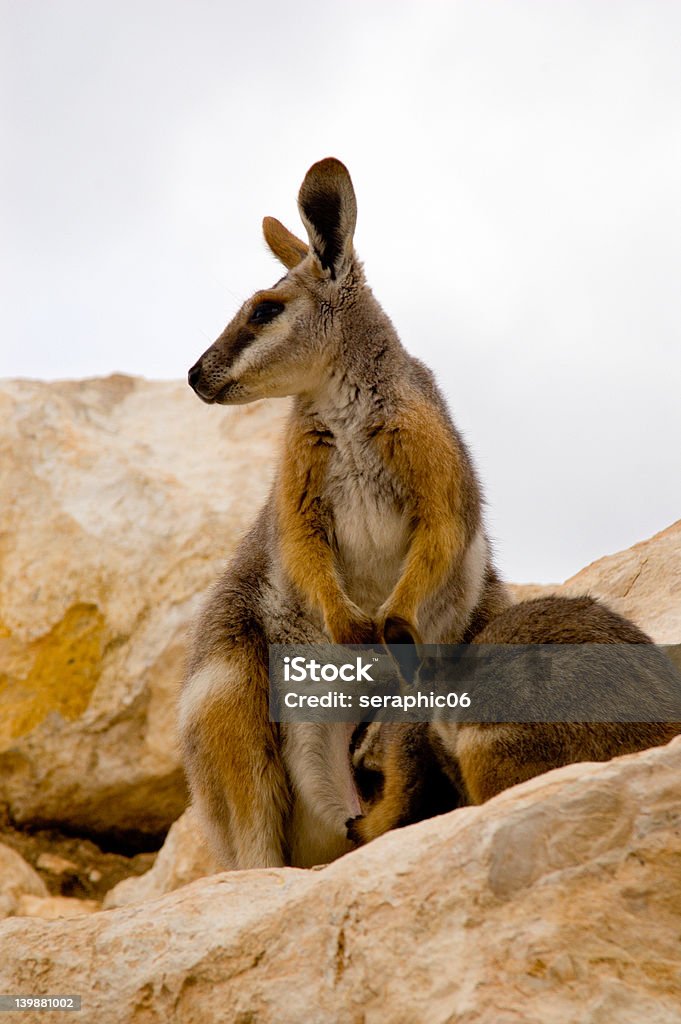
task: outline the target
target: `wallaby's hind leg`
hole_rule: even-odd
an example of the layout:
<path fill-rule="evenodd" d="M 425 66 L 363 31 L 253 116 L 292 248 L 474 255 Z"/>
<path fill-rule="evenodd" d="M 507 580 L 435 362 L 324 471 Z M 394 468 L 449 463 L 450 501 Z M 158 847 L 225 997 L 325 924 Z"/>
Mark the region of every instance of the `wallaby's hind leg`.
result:
<path fill-rule="evenodd" d="M 560 729 L 550 724 L 540 723 L 530 726 L 501 724 L 467 725 L 457 729 L 454 749 L 448 744 L 444 744 L 456 758 L 468 799 L 473 804 L 481 804 L 504 790 L 571 761 L 561 742 Z M 443 741 L 443 727 L 438 729 L 439 737 Z"/>
<path fill-rule="evenodd" d="M 249 657 L 248 647 L 244 644 L 245 650 L 225 658 L 216 657 L 204 663 L 187 679 L 180 702 L 180 725 L 186 770 L 194 802 L 214 851 L 226 868 L 244 868 L 285 865 L 288 857 L 285 839 L 285 827 L 290 808 L 290 797 L 282 757 L 277 725 L 269 721 L 267 672 L 255 656 Z"/>
<path fill-rule="evenodd" d="M 481 804 L 504 790 L 556 768 L 581 761 L 603 761 L 667 742 L 680 731 L 677 723 L 500 723 L 455 725 L 451 723 L 437 723 L 435 727 L 437 735 L 451 761 L 458 765 L 469 801 L 474 804 Z"/>

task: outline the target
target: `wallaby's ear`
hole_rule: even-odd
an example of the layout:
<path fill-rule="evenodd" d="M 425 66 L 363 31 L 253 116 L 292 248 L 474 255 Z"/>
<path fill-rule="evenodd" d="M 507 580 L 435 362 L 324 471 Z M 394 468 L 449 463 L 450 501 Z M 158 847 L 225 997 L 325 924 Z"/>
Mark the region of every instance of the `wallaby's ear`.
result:
<path fill-rule="evenodd" d="M 311 248 L 323 271 L 327 272 L 334 281 L 348 269 L 352 255 L 352 243 L 356 220 L 356 199 L 349 173 L 343 164 L 335 158 L 327 158 L 313 165 L 307 173 L 299 192 L 298 205 L 301 217 L 307 231 Z"/>
<path fill-rule="evenodd" d="M 303 260 L 308 252 L 308 245 L 292 233 L 276 218 L 264 217 L 262 226 L 265 240 L 272 253 L 290 270 Z"/>

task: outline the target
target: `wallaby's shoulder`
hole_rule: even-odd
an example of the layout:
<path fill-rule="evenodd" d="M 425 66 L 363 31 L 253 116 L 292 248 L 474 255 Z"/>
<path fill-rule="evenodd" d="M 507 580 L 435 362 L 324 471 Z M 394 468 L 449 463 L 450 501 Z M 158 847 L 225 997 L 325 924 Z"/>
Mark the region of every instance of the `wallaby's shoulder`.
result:
<path fill-rule="evenodd" d="M 453 429 L 453 424 L 447 403 L 432 370 L 416 357 L 408 355 L 408 380 L 412 389 L 435 408 Z"/>

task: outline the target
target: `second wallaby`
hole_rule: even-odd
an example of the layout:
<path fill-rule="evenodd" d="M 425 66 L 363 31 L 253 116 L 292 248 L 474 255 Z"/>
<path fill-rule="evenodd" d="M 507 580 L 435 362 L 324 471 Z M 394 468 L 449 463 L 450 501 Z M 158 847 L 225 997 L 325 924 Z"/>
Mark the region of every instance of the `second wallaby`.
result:
<path fill-rule="evenodd" d="M 434 722 L 406 724 L 395 723 L 358 729 L 350 749 L 367 811 L 348 822 L 349 837 L 359 845 L 391 829 L 467 804 L 480 804 L 509 787 L 557 767 L 580 761 L 599 761 L 666 743 L 681 731 L 681 721 L 613 722 L 454 722 L 436 718 Z M 681 673 L 662 650 L 647 650 L 645 659 L 629 658 L 617 648 L 608 657 L 602 645 L 652 644 L 651 638 L 630 621 L 590 597 L 563 598 L 555 596 L 520 602 L 492 620 L 473 639 L 473 645 L 591 644 L 592 648 L 590 687 L 605 709 L 614 709 L 632 699 L 655 714 L 669 708 L 678 711 L 681 699 Z M 528 687 L 521 670 L 495 679 L 495 685 L 505 689 L 509 707 Z M 574 685 L 569 670 L 552 682 L 559 689 Z"/>
<path fill-rule="evenodd" d="M 482 514 L 481 490 L 471 459 L 429 370 L 402 347 L 394 328 L 369 289 L 353 247 L 357 203 L 348 170 L 331 157 L 312 166 L 301 185 L 297 204 L 309 241 L 300 240 L 272 217 L 263 222 L 265 241 L 287 271 L 278 283 L 252 296 L 189 372 L 190 387 L 207 404 L 233 405 L 271 397 L 294 396 L 270 496 L 208 600 L 194 630 L 188 671 L 180 701 L 180 729 L 186 770 L 195 804 L 224 866 L 239 868 L 324 863 L 349 849 L 344 820 L 360 810 L 348 756 L 348 731 L 345 725 L 278 725 L 269 720 L 268 645 L 276 643 L 371 643 L 383 639 L 398 643 L 412 627 L 430 642 L 462 642 L 510 603 L 493 567 Z"/>

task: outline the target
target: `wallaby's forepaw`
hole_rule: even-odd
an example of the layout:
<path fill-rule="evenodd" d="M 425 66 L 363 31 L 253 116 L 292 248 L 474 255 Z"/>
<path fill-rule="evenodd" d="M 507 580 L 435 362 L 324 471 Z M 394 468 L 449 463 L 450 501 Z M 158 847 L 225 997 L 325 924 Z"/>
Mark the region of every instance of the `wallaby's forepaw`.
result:
<path fill-rule="evenodd" d="M 345 823 L 346 826 L 347 838 L 357 846 L 363 845 L 365 841 L 361 833 L 361 822 L 365 821 L 365 816 L 360 814 L 354 817 L 348 818 Z"/>
<path fill-rule="evenodd" d="M 372 645 L 379 642 L 377 628 L 374 621 L 357 609 L 357 613 L 337 619 L 329 624 L 329 629 L 333 642 L 337 644 Z"/>

